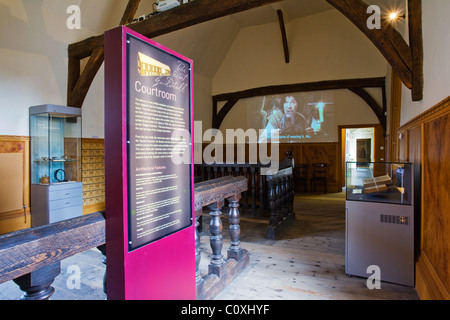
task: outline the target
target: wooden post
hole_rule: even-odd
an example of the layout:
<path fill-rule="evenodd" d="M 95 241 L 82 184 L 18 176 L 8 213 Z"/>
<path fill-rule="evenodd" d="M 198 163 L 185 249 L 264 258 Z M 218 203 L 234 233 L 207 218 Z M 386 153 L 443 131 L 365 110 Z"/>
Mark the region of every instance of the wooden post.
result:
<path fill-rule="evenodd" d="M 232 258 L 238 261 L 242 258 L 242 250 L 240 244 L 240 224 L 239 226 L 240 220 L 239 201 L 242 195 L 238 194 L 228 199 L 229 203 L 229 229 L 231 237 L 230 246 L 228 250 L 228 256 L 227 254 L 228 259 Z"/>
<path fill-rule="evenodd" d="M 276 188 L 276 208 L 278 219 L 277 223 L 282 220 L 283 216 L 283 204 L 282 195 L 283 197 L 282 190 L 282 178 L 275 178 Z"/>
<path fill-rule="evenodd" d="M 200 238 L 200 236 L 198 230 L 198 226 L 200 225 L 199 218 L 201 217 L 202 213 L 202 209 L 198 209 L 200 210 L 196 210 L 195 215 L 195 251 L 196 271 L 196 285 L 198 285 L 202 280 L 202 279 L 199 268 L 200 263 L 201 259 Z"/>
<path fill-rule="evenodd" d="M 106 244 L 104 244 L 102 245 L 97 247 L 97 249 L 101 252 L 104 257 L 102 262 L 107 268 L 106 251 Z M 106 268 L 105 271 L 103 279 L 103 291 L 106 295 L 107 293 L 107 277 Z"/>
<path fill-rule="evenodd" d="M 60 262 L 58 262 L 45 267 L 25 275 L 13 280 L 19 286 L 21 290 L 25 292 L 21 298 L 21 300 L 48 300 L 53 294 L 55 290 L 51 285 L 56 277 L 60 274 Z"/>
<path fill-rule="evenodd" d="M 269 195 L 268 193 L 270 213 L 269 224 L 266 230 L 266 236 L 268 239 L 275 240 L 284 230 L 288 226 L 295 220 L 295 213 L 293 209 L 293 203 L 292 176 L 292 167 L 279 170 L 276 174 L 267 177 L 269 188 Z"/>
<path fill-rule="evenodd" d="M 282 214 L 281 218 L 284 219 L 288 214 L 288 206 L 287 208 L 288 203 L 288 199 L 286 181 L 286 176 L 284 176 L 280 178 L 281 188 L 282 209 Z"/>
<path fill-rule="evenodd" d="M 252 165 L 250 169 L 251 173 L 251 181 L 252 187 L 251 185 L 252 198 L 252 202 L 251 207 L 252 215 L 256 215 L 256 168 L 253 166 Z"/>
<path fill-rule="evenodd" d="M 264 208 L 266 208 L 264 201 L 265 200 L 264 195 L 265 197 L 264 179 L 265 180 L 263 175 L 261 175 L 261 167 L 258 167 L 259 183 L 259 213 L 260 215 Z"/>
<path fill-rule="evenodd" d="M 270 225 L 275 226 L 278 224 L 277 204 L 276 201 L 277 197 L 276 196 L 276 182 L 272 179 L 268 181 L 269 189 L 269 203 L 270 217 L 269 221 Z"/>
<path fill-rule="evenodd" d="M 224 200 L 222 199 L 208 206 L 210 213 L 211 218 L 210 223 L 210 234 L 211 232 L 210 241 L 211 248 L 212 250 L 211 261 L 209 265 L 209 274 L 215 274 L 220 277 L 223 272 L 222 267 L 224 264 L 223 253 L 222 255 L 223 241 L 222 231 L 223 229 L 221 219 L 220 217 L 222 213 L 221 210 L 224 205 Z"/>

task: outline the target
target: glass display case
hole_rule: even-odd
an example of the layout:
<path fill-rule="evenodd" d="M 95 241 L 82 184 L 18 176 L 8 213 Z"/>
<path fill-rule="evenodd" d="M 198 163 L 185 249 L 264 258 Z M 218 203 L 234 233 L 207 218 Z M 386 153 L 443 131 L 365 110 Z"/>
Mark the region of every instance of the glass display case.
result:
<path fill-rule="evenodd" d="M 346 200 L 374 202 L 396 204 L 411 205 L 413 201 L 412 194 L 412 163 L 388 162 L 370 162 L 366 163 L 354 162 L 346 162 Z"/>
<path fill-rule="evenodd" d="M 372 276 L 371 270 L 374 266 L 380 269 L 380 280 L 414 287 L 414 214 L 413 163 L 394 163 L 380 162 L 374 163 L 348 162 L 346 168 L 346 274 L 364 277 Z"/>
<path fill-rule="evenodd" d="M 48 185 L 57 183 L 81 181 L 81 109 L 61 106 L 45 105 L 30 108 L 31 163 L 32 161 L 31 176 L 31 183 Z"/>
<path fill-rule="evenodd" d="M 55 222 L 82 215 L 81 149 L 81 134 L 82 130 L 81 109 L 47 104 L 43 105 L 30 107 L 29 111 L 30 119 L 30 149 L 31 171 L 31 221 L 32 227 Z"/>

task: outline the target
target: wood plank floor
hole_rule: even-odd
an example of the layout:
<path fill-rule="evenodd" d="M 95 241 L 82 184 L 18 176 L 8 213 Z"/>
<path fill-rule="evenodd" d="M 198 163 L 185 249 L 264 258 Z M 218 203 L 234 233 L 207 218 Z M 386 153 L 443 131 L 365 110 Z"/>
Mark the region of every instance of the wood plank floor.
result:
<path fill-rule="evenodd" d="M 350 277 L 345 274 L 345 202 L 344 193 L 321 195 L 296 195 L 295 203 L 296 221 L 292 226 L 288 227 L 280 240 L 269 240 L 264 237 L 267 221 L 245 216 L 241 218 L 241 246 L 249 251 L 251 260 L 249 267 L 221 293 L 217 296 L 216 300 L 349 300 L 417 300 L 418 296 L 414 288 L 382 282 L 380 290 L 369 290 L 366 285 L 366 279 L 355 277 Z M 203 261 L 208 260 L 208 237 L 202 235 Z M 228 247 L 226 215 L 224 212 L 224 253 Z"/>
<path fill-rule="evenodd" d="M 329 194 L 325 195 L 297 195 L 295 203 L 296 219 L 295 223 L 287 229 L 281 240 L 276 241 L 268 240 L 264 237 L 268 219 L 261 220 L 253 217 L 242 217 L 241 222 L 241 246 L 249 251 L 251 260 L 249 266 L 221 293 L 217 296 L 216 300 L 329 300 L 393 299 L 414 300 L 418 299 L 415 289 L 395 284 L 381 283 L 381 290 L 369 290 L 366 286 L 366 280 L 358 277 L 348 277 L 345 273 L 345 224 L 344 209 L 345 203 L 343 194 Z M 62 261 L 61 273 L 54 282 L 55 292 L 51 300 L 103 300 L 107 297 L 103 292 L 103 278 L 105 267 L 102 262 L 103 257 L 97 249 L 92 249 Z M 202 252 L 201 273 L 206 274 L 210 251 L 207 216 L 204 218 L 205 230 L 202 234 L 201 241 Z M 17 300 L 22 293 L 16 284 L 10 281 L 0 285 L 0 300 Z M 67 283 L 70 277 L 69 266 L 78 266 L 81 271 L 81 289 L 68 289 Z M 225 211 L 222 219 L 224 226 L 224 255 L 229 245 L 228 226 Z"/>

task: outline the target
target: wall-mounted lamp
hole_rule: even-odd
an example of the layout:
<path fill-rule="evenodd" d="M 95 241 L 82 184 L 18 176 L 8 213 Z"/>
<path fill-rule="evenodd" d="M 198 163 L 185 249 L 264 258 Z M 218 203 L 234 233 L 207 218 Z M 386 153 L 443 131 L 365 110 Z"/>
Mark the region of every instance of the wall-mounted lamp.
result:
<path fill-rule="evenodd" d="M 389 13 L 388 17 L 391 22 L 397 21 L 401 19 L 405 19 L 405 14 L 402 14 L 398 11 L 394 11 L 390 13 Z"/>

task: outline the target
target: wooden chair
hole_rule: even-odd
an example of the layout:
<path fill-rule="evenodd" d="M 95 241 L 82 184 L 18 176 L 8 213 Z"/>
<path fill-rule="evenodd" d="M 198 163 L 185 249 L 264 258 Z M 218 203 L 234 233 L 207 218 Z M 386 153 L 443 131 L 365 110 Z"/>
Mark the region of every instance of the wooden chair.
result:
<path fill-rule="evenodd" d="M 302 185 L 303 187 L 303 192 L 307 192 L 307 169 L 308 165 L 306 164 L 296 164 L 294 168 L 294 180 L 295 190 L 298 191 L 298 187 Z"/>
<path fill-rule="evenodd" d="M 327 191 L 327 164 L 325 163 L 313 163 L 312 165 L 313 171 L 313 175 L 311 179 L 311 192 L 315 192 L 316 188 L 315 188 L 317 183 L 323 183 L 324 187 L 324 192 L 326 195 Z"/>

